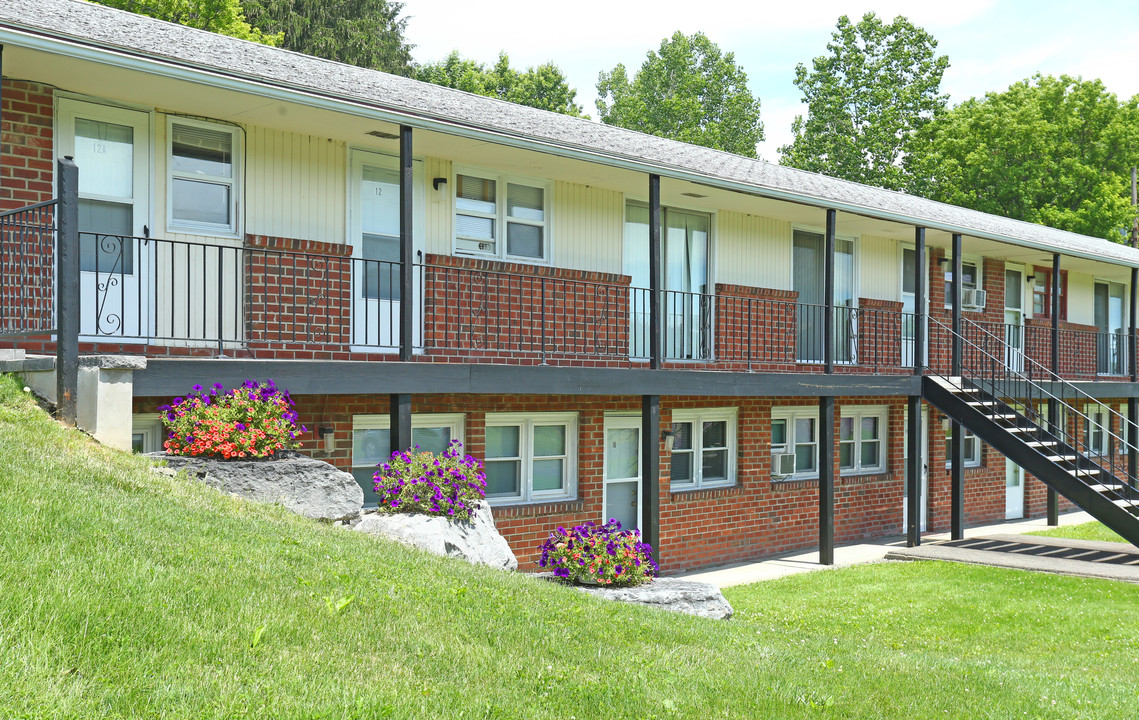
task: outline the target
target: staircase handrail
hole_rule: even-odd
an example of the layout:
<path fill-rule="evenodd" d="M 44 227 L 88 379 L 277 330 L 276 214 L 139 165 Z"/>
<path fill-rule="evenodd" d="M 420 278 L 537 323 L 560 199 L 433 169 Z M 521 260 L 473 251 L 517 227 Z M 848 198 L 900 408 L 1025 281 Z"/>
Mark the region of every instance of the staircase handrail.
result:
<path fill-rule="evenodd" d="M 1007 373 L 1017 378 L 1017 382 L 1022 383 L 1038 392 L 1041 399 L 1045 399 L 1067 409 L 1071 415 L 1082 420 L 1090 425 L 1090 417 L 1028 376 L 1024 372 L 1010 369 L 1004 360 L 996 357 L 980 346 L 954 331 L 935 318 L 929 318 L 930 322 L 944 330 L 951 337 L 956 335 L 962 343 L 992 362 L 1005 368 Z M 1047 374 L 1053 378 L 1049 383 L 1070 391 L 1074 395 L 1101 406 L 1110 414 L 1106 425 L 1098 425 L 1107 436 L 1119 443 L 1118 447 L 1134 447 L 1133 443 L 1126 442 L 1112 431 L 1110 417 L 1119 417 L 1124 424 L 1129 422 L 1126 417 L 1103 404 L 1100 400 L 1081 390 L 1073 384 L 1059 377 L 1057 373 L 1047 370 Z M 973 321 L 964 320 L 973 328 L 995 340 L 999 345 L 1007 349 L 1010 347 L 1005 341 Z M 1073 436 L 1068 444 L 1088 458 L 1095 457 L 1085 441 L 1080 443 Z M 1112 443 L 1108 442 L 1110 472 L 1116 474 L 1115 454 L 1111 454 Z M 1129 473 L 1126 468 L 1121 468 L 1130 485 L 1135 488 L 1139 479 Z M 1026 406 L 1025 414 L 1030 420 L 1034 417 L 1040 418 L 1040 413 Z M 1038 426 L 1048 427 L 1050 432 L 1058 431 L 1065 437 L 1068 433 L 1061 429 L 1053 428 L 1034 420 Z M 1038 363 L 1025 356 L 1024 360 L 1042 368 Z M 1121 423 L 1120 427 L 1127 427 Z"/>

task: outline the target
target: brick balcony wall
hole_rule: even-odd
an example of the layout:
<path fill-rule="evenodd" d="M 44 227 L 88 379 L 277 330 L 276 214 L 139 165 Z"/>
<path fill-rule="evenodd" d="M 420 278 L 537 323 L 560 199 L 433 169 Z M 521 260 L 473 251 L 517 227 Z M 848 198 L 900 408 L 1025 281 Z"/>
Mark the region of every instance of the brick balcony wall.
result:
<path fill-rule="evenodd" d="M 41 84 L 19 80 L 3 79 L 2 105 L 0 105 L 0 212 L 50 200 L 54 195 L 54 137 L 53 92 L 51 88 Z"/>

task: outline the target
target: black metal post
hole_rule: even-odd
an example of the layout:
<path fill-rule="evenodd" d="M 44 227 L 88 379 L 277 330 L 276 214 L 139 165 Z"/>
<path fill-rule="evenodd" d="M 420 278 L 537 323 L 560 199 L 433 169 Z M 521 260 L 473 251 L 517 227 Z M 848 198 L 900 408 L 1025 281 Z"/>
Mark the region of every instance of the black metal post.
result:
<path fill-rule="evenodd" d="M 399 359 L 406 362 L 412 360 L 414 344 L 414 317 L 413 246 L 413 172 L 412 149 L 412 127 L 400 125 L 400 212 L 400 295 L 399 312 L 400 344 Z"/>
<path fill-rule="evenodd" d="M 1139 382 L 1139 358 L 1135 357 L 1138 349 L 1136 341 L 1139 328 L 1136 316 L 1139 304 L 1139 268 L 1132 268 L 1130 278 L 1129 313 L 1129 327 L 1127 347 L 1128 363 L 1131 383 Z M 1129 477 L 1133 480 L 1139 475 L 1139 398 L 1129 397 L 1127 404 L 1127 414 L 1128 430 L 1126 434 L 1127 442 L 1127 465 Z"/>
<path fill-rule="evenodd" d="M 642 476 L 640 501 L 642 522 L 641 527 L 643 541 L 652 547 L 656 560 L 660 562 L 660 500 L 659 496 L 660 478 L 660 454 L 661 430 L 660 397 L 656 395 L 643 395 L 642 400 Z"/>
<path fill-rule="evenodd" d="M 912 548 L 921 544 L 920 530 L 921 486 L 920 481 L 924 463 L 924 459 L 921 454 L 922 441 L 921 432 L 921 396 L 909 396 L 908 400 L 907 435 L 907 520 L 906 524 L 907 546 Z"/>
<path fill-rule="evenodd" d="M 964 538 L 964 450 L 962 425 L 954 418 L 951 422 L 950 453 L 951 482 L 950 489 L 951 529 L 951 538 L 956 541 Z M 961 377 L 963 372 L 963 346 L 961 333 L 962 317 L 962 280 L 963 266 L 961 234 L 952 234 L 952 261 L 953 265 L 951 287 L 952 332 L 951 347 L 951 367 L 950 374 L 955 377 Z"/>
<path fill-rule="evenodd" d="M 824 372 L 829 374 L 834 372 L 834 358 L 835 354 L 834 341 L 834 317 L 835 255 L 836 211 L 829 208 L 826 213 L 826 225 L 824 255 L 823 301 L 823 346 Z"/>
<path fill-rule="evenodd" d="M 1051 294 L 1050 366 L 1053 381 L 1059 380 L 1061 371 L 1060 360 L 1060 339 L 1059 332 L 1060 310 L 1060 286 L 1061 280 L 1060 271 L 1061 257 L 1059 253 L 1054 253 L 1052 259 L 1051 282 L 1050 288 Z M 1059 500 L 1057 492 L 1049 487 L 1046 492 L 1046 508 L 1047 526 L 1059 526 Z M 1051 431 L 1056 432 L 1060 413 L 1060 409 L 1056 400 L 1049 400 L 1048 421 Z"/>
<path fill-rule="evenodd" d="M 390 448 L 392 452 L 409 450 L 413 446 L 412 437 L 412 422 L 411 395 L 404 393 L 392 393 L 389 397 L 390 427 Z"/>
<path fill-rule="evenodd" d="M 57 161 L 57 197 L 56 294 L 56 347 L 57 417 L 64 424 L 75 426 L 77 418 L 78 352 L 80 305 L 80 277 L 78 219 L 78 168 L 70 155 Z"/>
<path fill-rule="evenodd" d="M 661 238 L 660 175 L 649 174 L 649 262 L 650 266 L 649 279 L 650 283 L 649 294 L 649 353 L 651 369 L 660 369 L 662 365 L 662 294 L 661 261 L 662 257 Z"/>
<path fill-rule="evenodd" d="M 926 266 L 926 240 L 924 227 L 915 227 L 915 305 L 914 328 L 914 364 L 913 371 L 915 375 L 923 375 L 925 354 L 926 306 L 925 300 L 926 292 L 926 280 L 928 272 Z"/>
<path fill-rule="evenodd" d="M 823 565 L 834 565 L 834 482 L 835 440 L 834 433 L 835 411 L 835 398 L 831 396 L 822 396 L 819 402 L 819 430 L 818 434 L 819 464 L 819 563 Z"/>

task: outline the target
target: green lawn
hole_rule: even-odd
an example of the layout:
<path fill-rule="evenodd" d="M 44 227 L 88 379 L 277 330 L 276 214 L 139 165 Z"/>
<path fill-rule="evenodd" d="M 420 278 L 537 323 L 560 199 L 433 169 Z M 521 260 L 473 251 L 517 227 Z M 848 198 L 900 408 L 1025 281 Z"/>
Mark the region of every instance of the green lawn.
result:
<path fill-rule="evenodd" d="M 1125 718 L 1139 714 L 1139 586 L 936 563 L 883 564 L 801 575 L 727 592 L 739 615 L 729 622 L 708 621 L 592 599 L 571 589 L 430 556 L 294 517 L 277 508 L 239 502 L 202 486 L 150 473 L 143 459 L 110 451 L 51 423 L 7 378 L 0 379 L 0 718 L 879 718 Z"/>
<path fill-rule="evenodd" d="M 1126 542 L 1122 537 L 1099 522 L 1094 521 L 1076 525 L 1062 526 L 1039 531 L 1035 531 L 1027 534 L 1034 535 L 1084 540 L 1089 540 L 1111 542 Z"/>

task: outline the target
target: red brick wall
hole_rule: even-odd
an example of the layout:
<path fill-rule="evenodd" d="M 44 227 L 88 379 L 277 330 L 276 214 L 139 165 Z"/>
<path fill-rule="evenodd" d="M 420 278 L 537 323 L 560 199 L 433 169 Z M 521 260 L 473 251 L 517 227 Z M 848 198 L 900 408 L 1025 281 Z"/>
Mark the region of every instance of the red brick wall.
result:
<path fill-rule="evenodd" d="M 0 211 L 12 209 L 48 200 L 53 197 L 53 98 L 51 88 L 40 84 L 4 78 L 0 131 Z"/>
<path fill-rule="evenodd" d="M 717 367 L 766 372 L 796 372 L 797 292 L 731 284 L 716 284 L 715 353 Z"/>
<path fill-rule="evenodd" d="M 818 481 L 779 481 L 771 479 L 770 422 L 773 407 L 818 407 L 818 398 L 666 398 L 662 399 L 662 425 L 669 425 L 675 409 L 737 407 L 737 485 L 727 488 L 672 492 L 669 486 L 669 458 L 661 446 L 661 561 L 664 572 L 673 573 L 700 567 L 756 559 L 782 552 L 817 547 Z M 486 412 L 578 412 L 578 460 L 577 497 L 571 501 L 496 508 L 496 522 L 526 569 L 533 569 L 538 547 L 553 528 L 603 519 L 603 426 L 606 412 L 639 412 L 638 397 L 441 395 L 413 397 L 413 413 L 465 413 L 465 450 L 481 458 L 484 452 Z M 836 436 L 843 408 L 858 405 L 887 406 L 888 418 L 884 434 L 888 468 L 885 473 L 863 476 L 840 476 L 836 461 L 836 540 L 840 543 L 901 533 L 904 489 L 903 442 L 904 398 L 840 398 L 836 406 Z M 324 453 L 313 432 L 305 441 L 305 451 L 346 469 L 350 466 L 352 415 L 388 413 L 387 396 L 303 396 L 296 398 L 301 419 L 308 427 L 333 426 L 337 449 L 330 455 Z M 966 472 L 967 523 L 993 522 L 1004 518 L 1004 460 L 998 453 L 985 450 L 985 467 Z M 940 423 L 930 420 L 930 530 L 949 528 L 948 497 Z M 136 410 L 145 413 L 169 399 L 137 398 Z M 1030 511 L 1036 511 L 1030 490 Z"/>

